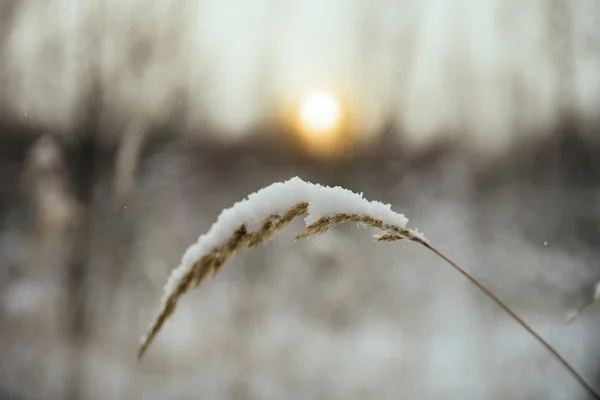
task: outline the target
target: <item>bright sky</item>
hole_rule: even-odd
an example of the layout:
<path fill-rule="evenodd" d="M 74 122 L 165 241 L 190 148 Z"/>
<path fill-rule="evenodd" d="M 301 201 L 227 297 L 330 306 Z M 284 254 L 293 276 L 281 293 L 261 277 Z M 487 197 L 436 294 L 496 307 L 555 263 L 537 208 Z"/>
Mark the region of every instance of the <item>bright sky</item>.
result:
<path fill-rule="evenodd" d="M 174 107 L 185 110 L 186 126 L 199 129 L 206 122 L 224 129 L 221 137 L 243 136 L 249 128 L 294 103 L 308 89 L 333 91 L 351 108 L 352 119 L 366 137 L 372 135 L 389 120 L 393 120 L 414 145 L 426 144 L 444 132 L 473 145 L 494 149 L 502 147 L 513 136 L 547 131 L 565 111 L 574 111 L 580 119 L 597 120 L 600 107 L 600 2 L 593 0 L 299 0 L 284 2 L 277 0 L 105 0 L 87 3 L 75 0 L 50 0 L 20 3 L 1 31 L 0 106 L 13 117 L 67 130 L 81 117 L 82 98 L 95 76 L 100 76 L 108 114 L 117 122 L 138 114 L 158 122 Z"/>

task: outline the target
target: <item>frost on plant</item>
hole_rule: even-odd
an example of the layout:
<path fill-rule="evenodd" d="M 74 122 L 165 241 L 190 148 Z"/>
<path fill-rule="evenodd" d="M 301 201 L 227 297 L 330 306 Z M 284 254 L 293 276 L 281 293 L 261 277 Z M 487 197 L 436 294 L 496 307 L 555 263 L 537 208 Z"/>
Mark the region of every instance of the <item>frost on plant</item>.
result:
<path fill-rule="evenodd" d="M 173 270 L 166 284 L 162 301 L 161 311 L 148 335 L 143 338 L 140 356 L 145 351 L 166 320 L 174 310 L 177 300 L 193 285 L 198 286 L 207 274 L 216 273 L 228 258 L 235 253 L 246 248 L 252 248 L 267 240 L 297 217 L 305 216 L 306 229 L 295 237 L 301 239 L 321 234 L 336 225 L 346 222 L 355 222 L 364 226 L 370 226 L 379 229 L 378 240 L 387 241 L 405 239 L 427 242 L 424 236 L 416 230 L 407 229 L 408 218 L 391 210 L 391 206 L 378 202 L 370 202 L 361 195 L 340 187 L 328 187 L 306 182 L 297 177 L 284 182 L 275 183 L 250 195 L 230 208 L 222 211 L 217 220 L 206 234 L 202 235 L 185 253 L 179 266 Z"/>
<path fill-rule="evenodd" d="M 173 270 L 166 284 L 159 313 L 142 341 L 138 354 L 138 360 L 142 357 L 166 321 L 174 312 L 178 301 L 190 288 L 198 286 L 208 274 L 216 274 L 231 256 L 247 248 L 253 248 L 266 241 L 298 217 L 303 216 L 307 227 L 294 238 L 298 240 L 319 235 L 344 222 L 354 222 L 360 225 L 377 229 L 376 240 L 388 242 L 405 239 L 421 244 L 440 257 L 477 287 L 525 329 L 559 361 L 590 394 L 600 399 L 591 387 L 561 355 L 486 287 L 429 243 L 422 233 L 407 227 L 408 219 L 403 215 L 392 211 L 390 205 L 364 199 L 362 195 L 340 187 L 328 187 L 310 183 L 296 177 L 284 182 L 275 183 L 254 193 L 222 212 L 206 234 L 202 235 L 185 253 L 179 266 Z"/>

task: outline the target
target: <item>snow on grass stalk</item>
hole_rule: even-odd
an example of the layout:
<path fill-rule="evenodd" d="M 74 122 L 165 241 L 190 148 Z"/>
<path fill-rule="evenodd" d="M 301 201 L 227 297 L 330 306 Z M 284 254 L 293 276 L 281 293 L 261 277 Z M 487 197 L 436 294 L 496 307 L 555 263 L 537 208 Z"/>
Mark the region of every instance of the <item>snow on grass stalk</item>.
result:
<path fill-rule="evenodd" d="M 379 202 L 365 200 L 363 196 L 340 187 L 328 187 L 310 183 L 296 177 L 284 182 L 277 182 L 252 194 L 229 209 L 223 210 L 208 232 L 200 237 L 185 253 L 179 266 L 173 270 L 166 284 L 160 311 L 142 341 L 137 355 L 140 360 L 168 318 L 174 313 L 178 301 L 191 287 L 198 287 L 208 274 L 215 275 L 231 256 L 245 249 L 255 247 L 268 240 L 297 217 L 304 216 L 306 228 L 295 237 L 295 241 L 320 235 L 337 225 L 347 222 L 353 222 L 378 230 L 376 241 L 389 242 L 405 239 L 421 244 L 441 258 L 466 278 L 506 312 L 556 358 L 593 397 L 600 400 L 600 396 L 559 353 L 485 286 L 462 268 L 430 244 L 423 234 L 416 230 L 407 228 L 408 218 L 391 210 L 391 206 Z"/>

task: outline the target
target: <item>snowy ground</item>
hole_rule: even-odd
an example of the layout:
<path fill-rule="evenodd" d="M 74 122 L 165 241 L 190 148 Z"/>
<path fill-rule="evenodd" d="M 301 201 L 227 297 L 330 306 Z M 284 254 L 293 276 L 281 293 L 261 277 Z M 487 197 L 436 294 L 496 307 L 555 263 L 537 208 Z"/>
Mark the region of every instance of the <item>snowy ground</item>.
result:
<path fill-rule="evenodd" d="M 221 210 L 261 187 L 296 175 L 313 182 L 342 185 L 370 199 L 390 203 L 441 249 L 482 280 L 541 333 L 591 382 L 598 388 L 600 345 L 596 310 L 567 328 L 563 325 L 566 313 L 586 300 L 599 277 L 597 233 L 584 234 L 595 219 L 593 186 L 577 185 L 564 160 L 540 161 L 547 174 L 535 177 L 534 167 L 505 167 L 480 175 L 465 158 L 435 156 L 416 164 L 402 161 L 401 156 L 359 160 L 347 166 L 318 166 L 254 149 L 237 149 L 217 155 L 211 147 L 191 149 L 166 146 L 143 159 L 138 190 L 123 212 L 114 215 L 107 200 L 111 176 L 103 175 L 97 184 L 91 270 L 86 286 L 90 332 L 84 344 L 78 384 L 84 399 L 361 399 L 585 399 L 585 394 L 565 370 L 516 324 L 440 260 L 414 244 L 374 243 L 369 231 L 345 225 L 319 238 L 293 245 L 291 239 L 302 227 L 302 222 L 294 223 L 267 245 L 234 258 L 216 279 L 204 282 L 202 289 L 184 297 L 172 321 L 163 330 L 141 364 L 134 363 L 138 342 L 156 311 L 169 270 L 178 264 L 184 250 L 209 228 Z M 70 362 L 77 355 L 65 335 L 65 296 L 59 255 L 33 245 L 21 204 L 14 202 L 4 206 L 4 226 L 0 240 L 0 327 L 0 388 L 8 399 L 64 399 Z M 581 209 L 588 217 L 581 223 Z"/>

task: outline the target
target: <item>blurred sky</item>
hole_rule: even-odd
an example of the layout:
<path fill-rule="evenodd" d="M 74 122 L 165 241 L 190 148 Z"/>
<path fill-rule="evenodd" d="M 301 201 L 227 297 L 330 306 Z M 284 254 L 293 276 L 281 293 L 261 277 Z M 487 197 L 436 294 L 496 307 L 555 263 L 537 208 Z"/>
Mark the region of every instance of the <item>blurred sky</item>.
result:
<path fill-rule="evenodd" d="M 394 121 L 403 135 L 415 145 L 427 144 L 441 135 L 454 135 L 481 149 L 498 150 L 520 135 L 543 135 L 567 114 L 590 126 L 597 122 L 600 103 L 600 0 L 518 0 L 297 0 L 284 2 L 273 0 L 179 0 L 145 1 L 98 0 L 83 2 L 75 0 L 16 1 L 3 0 L 0 35 L 0 105 L 4 115 L 61 132 L 70 132 L 83 114 L 91 87 L 101 88 L 103 110 L 112 122 L 136 117 L 159 123 L 175 109 L 182 111 L 189 131 L 199 131 L 207 122 L 217 129 L 219 138 L 234 139 L 247 133 L 253 125 L 273 118 L 305 92 L 318 88 L 337 92 L 349 109 L 356 129 L 365 137 L 376 135 L 387 122 Z"/>

